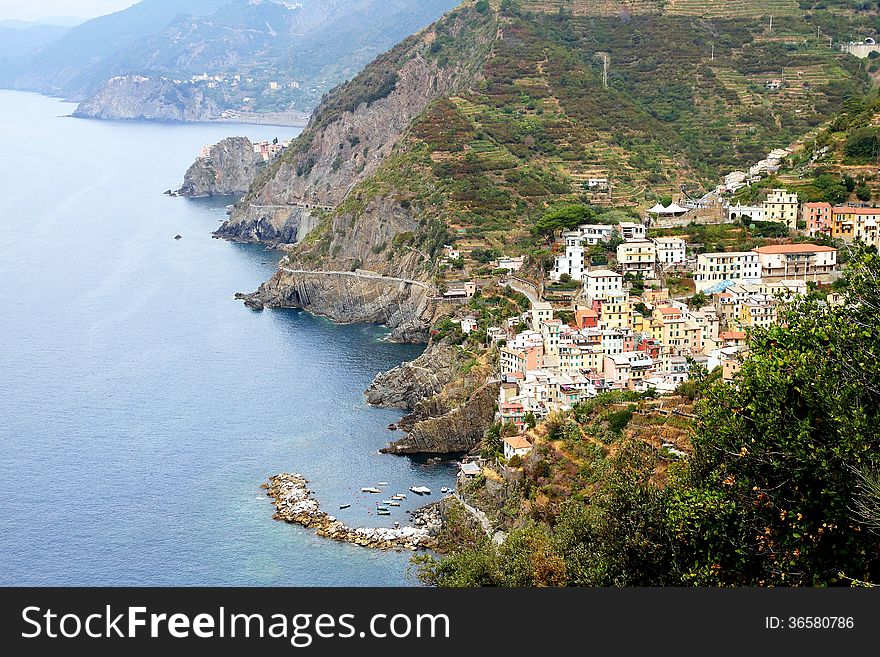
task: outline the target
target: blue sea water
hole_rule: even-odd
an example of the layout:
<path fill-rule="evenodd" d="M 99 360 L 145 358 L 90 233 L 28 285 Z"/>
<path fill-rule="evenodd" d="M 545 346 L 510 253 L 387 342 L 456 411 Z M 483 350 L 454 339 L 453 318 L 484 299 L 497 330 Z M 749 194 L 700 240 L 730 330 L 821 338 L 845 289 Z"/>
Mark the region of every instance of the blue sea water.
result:
<path fill-rule="evenodd" d="M 436 491 L 453 481 L 453 467 L 377 453 L 392 436 L 386 429 L 401 413 L 366 406 L 362 392 L 377 372 L 419 355 L 421 347 L 388 343 L 382 326 L 340 325 L 297 311 L 252 312 L 233 299 L 235 291 L 252 291 L 271 275 L 278 255 L 259 247 L 211 239 L 229 201 L 170 198 L 161 192 L 177 186 L 200 146 L 237 133 L 256 139 L 293 136 L 292 129 L 262 126 L 186 125 L 88 121 L 64 117 L 74 106 L 38 95 L 0 91 L 0 585 L 408 585 L 408 554 L 378 552 L 321 539 L 308 530 L 271 520 L 273 508 L 259 487 L 269 475 L 286 471 L 303 473 L 326 508 L 353 525 L 376 526 L 407 521 L 404 511 L 426 501 L 413 495 L 390 517 L 375 516 L 376 497 L 360 493 L 361 487 L 387 480 L 390 495 L 423 483 Z"/>

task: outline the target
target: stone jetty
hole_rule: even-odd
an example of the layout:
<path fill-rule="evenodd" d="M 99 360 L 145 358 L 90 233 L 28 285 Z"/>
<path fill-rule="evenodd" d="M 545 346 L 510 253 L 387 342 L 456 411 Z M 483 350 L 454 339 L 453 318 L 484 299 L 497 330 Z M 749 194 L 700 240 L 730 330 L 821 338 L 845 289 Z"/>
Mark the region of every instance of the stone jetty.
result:
<path fill-rule="evenodd" d="M 300 525 L 315 530 L 317 535 L 339 541 L 348 542 L 359 546 L 383 550 L 404 550 L 433 549 L 437 547 L 437 538 L 441 525 L 439 505 L 433 504 L 413 512 L 414 526 L 403 526 L 395 528 L 353 528 L 322 510 L 309 489 L 305 478 L 298 474 L 284 473 L 269 478 L 268 483 L 262 485 L 268 497 L 274 501 L 275 511 L 273 519 Z"/>

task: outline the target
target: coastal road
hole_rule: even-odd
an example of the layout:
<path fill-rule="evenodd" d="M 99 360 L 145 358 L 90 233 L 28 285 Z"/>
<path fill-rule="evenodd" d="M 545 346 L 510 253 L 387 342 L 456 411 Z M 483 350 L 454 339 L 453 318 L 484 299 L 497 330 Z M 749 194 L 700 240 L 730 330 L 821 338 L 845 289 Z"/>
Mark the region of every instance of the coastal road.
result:
<path fill-rule="evenodd" d="M 458 492 L 454 492 L 454 497 L 480 524 L 487 535 L 492 539 L 495 544 L 499 545 L 503 543 L 507 536 L 505 532 L 499 531 L 495 532 L 492 527 L 491 523 L 486 514 L 467 503 Z"/>
<path fill-rule="evenodd" d="M 393 283 L 401 283 L 410 284 L 424 289 L 430 291 L 434 291 L 433 287 L 423 282 L 412 279 L 385 276 L 378 274 L 371 274 L 362 272 L 340 271 L 313 270 L 293 269 L 284 267 L 278 268 L 285 273 L 298 274 L 318 274 L 332 276 L 345 276 L 374 281 Z"/>

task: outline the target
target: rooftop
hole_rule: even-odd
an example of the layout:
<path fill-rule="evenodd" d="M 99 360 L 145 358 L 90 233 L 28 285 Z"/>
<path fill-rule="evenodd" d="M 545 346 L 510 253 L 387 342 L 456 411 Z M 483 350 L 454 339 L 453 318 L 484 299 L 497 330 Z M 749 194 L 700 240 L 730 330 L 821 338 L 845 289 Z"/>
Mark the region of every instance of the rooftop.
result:
<path fill-rule="evenodd" d="M 606 277 L 617 277 L 622 278 L 622 275 L 617 272 L 611 270 L 605 269 L 598 269 L 596 270 L 592 270 L 586 273 L 586 276 L 591 278 Z"/>
<path fill-rule="evenodd" d="M 513 436 L 511 437 L 505 437 L 504 442 L 509 445 L 513 449 L 527 449 L 532 447 L 531 443 L 523 436 Z"/>
<path fill-rule="evenodd" d="M 832 247 L 811 244 L 785 244 L 781 245 L 772 245 L 754 248 L 754 252 L 765 254 L 805 253 L 830 252 L 835 252 L 838 250 Z"/>

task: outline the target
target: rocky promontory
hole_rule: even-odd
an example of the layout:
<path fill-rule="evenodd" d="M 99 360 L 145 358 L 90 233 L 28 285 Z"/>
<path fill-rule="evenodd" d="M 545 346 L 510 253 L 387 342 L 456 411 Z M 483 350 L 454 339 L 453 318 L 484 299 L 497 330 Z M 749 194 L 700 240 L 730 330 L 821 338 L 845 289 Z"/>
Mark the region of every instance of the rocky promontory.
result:
<path fill-rule="evenodd" d="M 353 528 L 322 510 L 307 486 L 308 481 L 299 474 L 284 473 L 269 478 L 268 483 L 263 485 L 269 498 L 274 501 L 275 510 L 274 519 L 300 525 L 315 530 L 318 536 L 380 550 L 433 549 L 437 547 L 437 538 L 441 527 L 440 508 L 436 502 L 414 513 L 414 523 L 418 526 L 407 526 L 392 528 Z"/>
<path fill-rule="evenodd" d="M 198 87 L 190 83 L 178 83 L 165 77 L 148 77 L 137 75 L 130 75 L 111 78 L 94 94 L 82 102 L 73 114 L 75 117 L 126 120 L 147 120 L 176 122 L 207 121 L 217 119 L 221 113 L 221 108 Z"/>
<path fill-rule="evenodd" d="M 229 137 L 210 147 L 206 155 L 198 158 L 185 174 L 183 184 L 177 191 L 178 195 L 192 197 L 223 196 L 242 195 L 246 193 L 264 163 L 262 156 L 254 151 L 252 142 L 247 137 Z"/>

